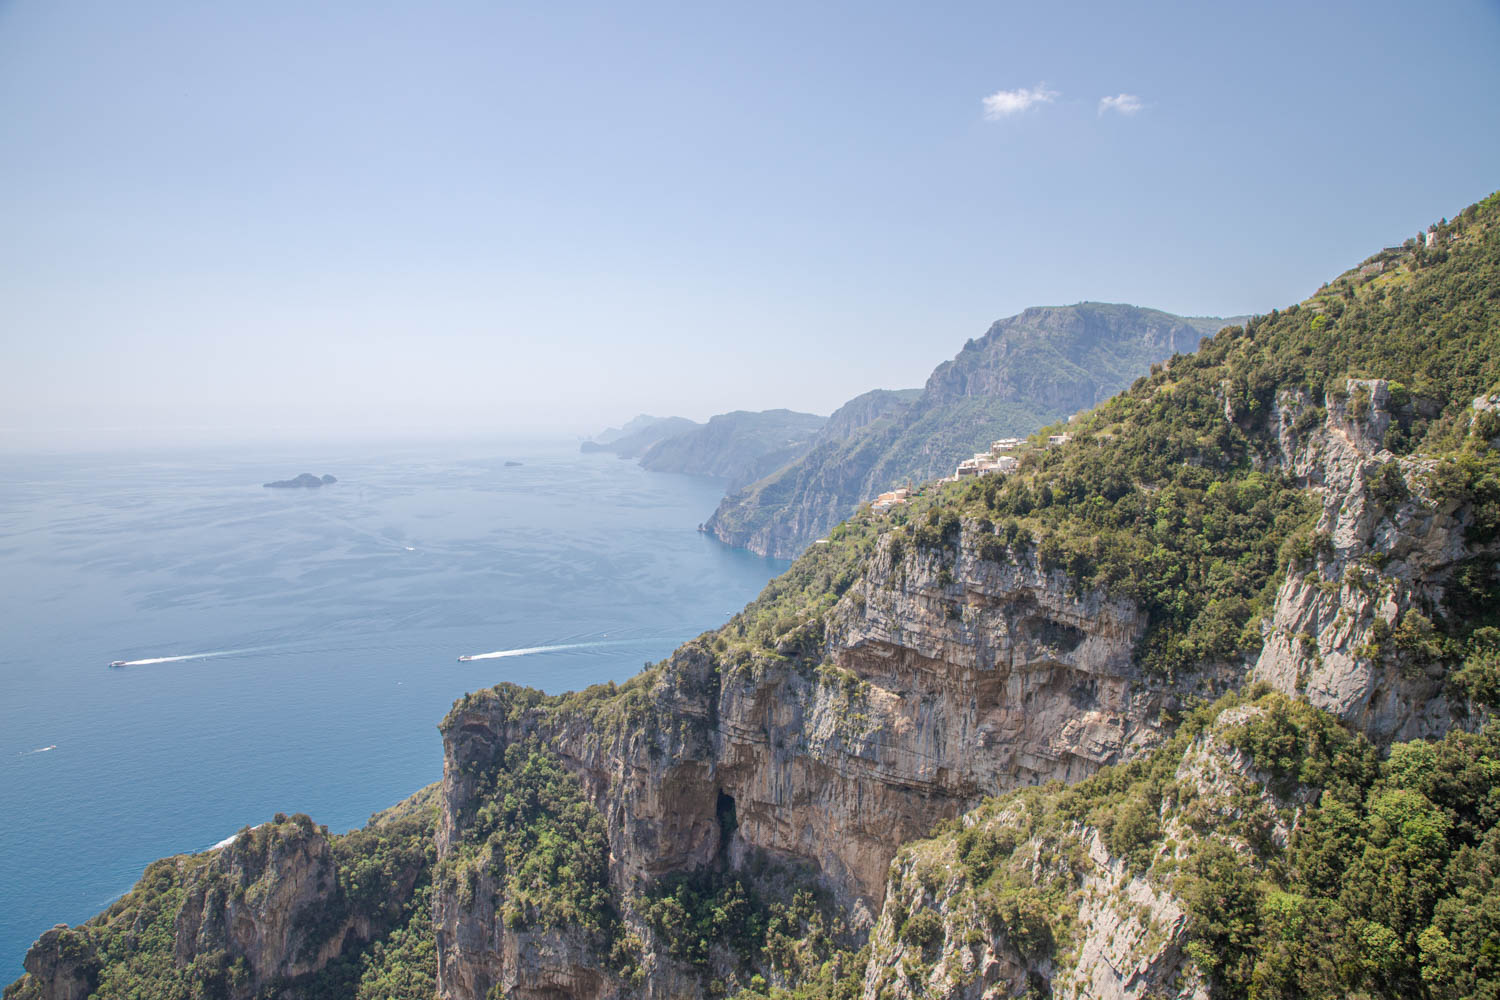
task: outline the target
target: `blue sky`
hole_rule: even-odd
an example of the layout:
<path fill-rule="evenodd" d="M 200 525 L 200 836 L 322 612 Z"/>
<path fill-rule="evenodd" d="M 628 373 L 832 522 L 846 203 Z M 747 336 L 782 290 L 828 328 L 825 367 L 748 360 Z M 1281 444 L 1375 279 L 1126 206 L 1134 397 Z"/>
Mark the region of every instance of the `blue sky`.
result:
<path fill-rule="evenodd" d="M 785 406 L 824 413 L 866 388 L 912 386 L 995 319 L 1034 304 L 1121 300 L 1193 315 L 1264 311 L 1298 300 L 1344 268 L 1500 187 L 1500 4 L 758 4 L 352 3 L 0 0 L 0 446 L 149 443 L 172 440 L 592 429 L 644 410 L 701 417 L 728 409 Z"/>

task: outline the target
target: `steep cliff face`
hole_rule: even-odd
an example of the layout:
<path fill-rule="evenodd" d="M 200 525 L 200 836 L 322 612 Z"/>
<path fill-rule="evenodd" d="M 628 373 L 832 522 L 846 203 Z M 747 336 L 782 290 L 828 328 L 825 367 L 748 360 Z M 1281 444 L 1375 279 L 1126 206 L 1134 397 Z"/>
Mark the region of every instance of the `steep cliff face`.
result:
<path fill-rule="evenodd" d="M 922 395 L 920 387 L 900 390 L 872 390 L 850 400 L 837 409 L 830 417 L 815 439 L 815 447 L 842 441 L 880 420 L 895 417 L 905 410 Z"/>
<path fill-rule="evenodd" d="M 6 990 L 6 997 L 21 1000 L 85 1000 L 97 987 L 100 964 L 91 942 L 83 935 L 60 923 L 42 934 L 26 955 L 24 961 L 25 976 Z"/>
<path fill-rule="evenodd" d="M 1381 444 L 1399 420 L 1398 408 L 1435 415 L 1436 407 L 1424 400 L 1395 399 L 1387 379 L 1349 379 L 1342 394 L 1329 394 L 1325 412 L 1302 392 L 1282 393 L 1274 413 L 1282 462 L 1322 500 L 1311 557 L 1295 564 L 1280 587 L 1253 676 L 1345 719 L 1379 743 L 1440 736 L 1457 724 L 1472 724 L 1482 712 L 1450 688 L 1433 621 L 1450 602 L 1448 592 L 1457 571 L 1477 563 L 1493 566 L 1495 545 L 1465 543 L 1475 515 L 1460 493 L 1436 489 L 1439 462 L 1421 457 L 1398 458 Z"/>
<path fill-rule="evenodd" d="M 176 919 L 173 959 L 180 967 L 221 949 L 246 963 L 250 991 L 274 978 L 294 978 L 319 969 L 342 949 L 345 936 L 358 930 L 351 916 L 327 931 L 320 926 L 337 892 L 336 868 L 327 835 L 306 825 L 278 824 L 271 831 L 243 835 L 218 851 L 201 871 L 186 874 L 184 899 Z"/>
<path fill-rule="evenodd" d="M 1190 351 L 1227 322 L 1214 318 L 1182 318 L 1155 310 L 1101 303 L 1082 303 L 1074 306 L 1034 308 L 1000 321 L 933 372 L 920 394 L 901 405 L 887 398 L 875 419 L 845 425 L 836 414 L 829 424 L 844 433 L 825 435 L 802 459 L 726 497 L 705 526 L 725 542 L 767 555 L 790 559 L 845 517 L 862 501 L 911 479 L 918 482 L 951 473 L 956 464 L 999 437 L 1029 434 L 1040 427 L 1101 401 L 1171 354 Z M 848 404 L 864 411 L 870 401 L 862 397 Z"/>
<path fill-rule="evenodd" d="M 1497 927 L 1493 792 L 1500 732 L 1485 722 L 1500 693 L 1500 466 L 1494 413 L 1496 230 L 1482 225 L 1457 231 L 1446 244 L 1462 264 L 1413 246 L 1384 255 L 1384 268 L 1349 272 L 1302 306 L 1142 382 L 1079 432 L 1101 449 L 1098 465 L 1063 451 L 1049 457 L 1029 489 L 988 490 L 985 506 L 999 516 L 1025 516 L 1046 504 L 1033 487 L 1066 493 L 1069 480 L 1104 484 L 1096 497 L 1068 493 L 1070 511 L 1027 521 L 1077 577 L 1137 578 L 1083 530 L 1129 523 L 1144 560 L 1162 560 L 1183 529 L 1209 543 L 1236 517 L 1210 502 L 1239 489 L 1256 509 L 1274 492 L 1314 499 L 1312 521 L 1289 533 L 1262 597 L 1199 605 L 1187 630 L 1147 650 L 1239 646 L 1251 655 L 1257 687 L 1188 717 L 1164 748 L 1069 787 L 1005 794 L 898 854 L 862 983 L 864 997 L 1106 997 L 1477 996 L 1497 987 L 1496 967 L 1482 955 Z M 1108 461 L 1158 470 L 1145 499 L 1121 505 L 1110 495 Z M 1205 487 L 1205 506 L 1186 519 L 1173 516 L 1174 492 Z M 1214 555 L 1204 584 L 1255 558 L 1245 549 Z M 1232 628 L 1205 643 L 1190 633 L 1225 610 Z M 1397 370 L 1408 384 L 1346 373 Z M 1160 662 L 1180 666 L 1193 657 L 1163 656 Z"/>
<path fill-rule="evenodd" d="M 1067 818 L 1058 788 L 1027 796 L 1011 796 L 963 816 L 951 832 L 904 848 L 893 866 L 884 909 L 874 934 L 861 994 L 866 997 L 973 999 L 1019 995 L 1027 990 L 1068 1000 L 1118 1000 L 1147 996 L 1207 999 L 1208 976 L 1189 950 L 1189 908 L 1171 875 L 1210 842 L 1255 865 L 1254 836 L 1285 847 L 1303 807 L 1318 790 L 1300 786 L 1272 793 L 1269 778 L 1234 741 L 1237 730 L 1267 715 L 1265 703 L 1226 709 L 1191 740 L 1177 740 L 1152 762 L 1170 782 L 1170 792 L 1147 810 L 1148 839 L 1133 844 L 1120 834 L 1113 811 Z"/>
<path fill-rule="evenodd" d="M 1229 667 L 1170 685 L 1132 667 L 1132 650 L 1145 624 L 1132 603 L 1070 591 L 1065 578 L 1028 562 L 998 564 L 979 555 L 980 527 L 971 524 L 943 551 L 899 550 L 889 535 L 876 539 L 861 572 L 826 616 L 782 621 L 773 648 L 747 653 L 710 634 L 690 644 L 627 690 L 582 699 L 540 700 L 506 688 L 465 699 L 444 724 L 445 804 L 438 837 L 441 857 L 456 857 L 482 794 L 487 767 L 519 743 L 536 739 L 579 777 L 587 799 L 607 827 L 610 885 L 624 925 L 654 956 L 644 995 L 673 996 L 694 979 L 655 947 L 637 898 L 662 876 L 716 866 L 743 872 L 766 856 L 797 866 L 830 894 L 853 933 L 869 927 L 881 907 L 889 864 L 899 845 L 999 791 L 1053 780 L 1074 781 L 1160 741 L 1163 721 L 1196 691 L 1211 692 L 1239 675 Z M 440 883 L 435 904 L 443 995 L 472 1000 L 498 984 L 521 995 L 609 996 L 627 988 L 623 977 L 597 974 L 610 966 L 599 943 L 561 928 L 543 946 L 504 925 L 504 888 L 483 875 L 475 882 Z"/>
<path fill-rule="evenodd" d="M 1195 712 L 1171 741 L 1148 757 L 1073 786 L 1028 790 L 990 801 L 930 839 L 903 847 L 896 861 L 861 983 L 864 998 L 1049 996 L 1075 998 L 1318 996 L 1463 997 L 1484 995 L 1497 984 L 1496 968 L 1482 953 L 1492 947 L 1499 890 L 1490 862 L 1497 811 L 1486 802 L 1500 758 L 1494 727 L 1476 735 L 1455 729 L 1440 740 L 1394 744 L 1386 757 L 1327 715 L 1279 694 L 1250 691 Z"/>
<path fill-rule="evenodd" d="M 637 684 L 623 698 L 607 698 L 580 711 L 567 711 L 531 692 L 502 688 L 465 698 L 444 722 L 444 798 L 436 835 L 441 873 L 433 902 L 441 995 L 466 1000 L 485 997 L 497 986 L 511 996 L 615 996 L 627 983 L 619 961 L 611 957 L 614 937 L 651 932 L 624 904 L 642 879 L 710 862 L 717 851 L 719 834 L 711 756 L 700 719 L 712 707 L 703 690 L 705 659 L 690 648 L 679 651 L 659 675 Z M 563 920 L 515 910 L 516 882 L 506 882 L 506 864 L 488 853 L 481 811 L 492 798 L 493 781 L 516 769 L 517 751 L 530 758 L 539 748 L 563 763 L 585 794 L 564 808 L 587 813 L 607 826 L 607 872 L 597 873 L 611 913 L 584 922 L 565 907 Z M 649 980 L 648 996 L 669 996 L 679 971 L 667 960 Z M 535 811 L 553 817 L 565 810 L 538 802 Z M 527 788 L 521 796 L 543 798 Z"/>

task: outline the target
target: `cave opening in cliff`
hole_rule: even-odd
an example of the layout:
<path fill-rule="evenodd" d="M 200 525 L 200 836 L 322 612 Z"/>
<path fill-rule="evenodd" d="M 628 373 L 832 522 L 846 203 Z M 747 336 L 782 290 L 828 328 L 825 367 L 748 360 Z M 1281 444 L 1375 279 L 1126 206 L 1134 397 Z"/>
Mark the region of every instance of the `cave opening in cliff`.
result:
<path fill-rule="evenodd" d="M 722 857 L 727 851 L 729 844 L 738 826 L 736 807 L 736 802 L 733 796 L 720 789 L 717 794 L 716 809 L 716 814 L 719 826 L 719 853 Z"/>

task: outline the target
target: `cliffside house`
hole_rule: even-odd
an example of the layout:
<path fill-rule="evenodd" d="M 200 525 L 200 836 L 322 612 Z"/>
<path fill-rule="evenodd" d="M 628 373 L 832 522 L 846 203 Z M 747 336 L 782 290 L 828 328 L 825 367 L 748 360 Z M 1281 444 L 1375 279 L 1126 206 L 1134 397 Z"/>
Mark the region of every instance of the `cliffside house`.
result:
<path fill-rule="evenodd" d="M 960 478 L 970 477 L 982 474 L 982 471 L 989 471 L 982 467 L 982 463 L 986 465 L 988 456 L 984 456 L 984 460 L 978 457 L 961 461 L 957 466 L 956 475 Z"/>
<path fill-rule="evenodd" d="M 997 455 L 992 451 L 975 454 L 973 458 L 961 461 L 957 468 L 955 478 L 959 478 L 998 473 L 1007 473 L 1014 470 L 1020 464 L 1017 458 L 1007 455 Z"/>
<path fill-rule="evenodd" d="M 895 490 L 879 494 L 872 504 L 872 511 L 877 514 L 883 514 L 895 507 L 907 501 L 911 495 L 911 490 L 907 488 L 899 488 Z"/>
<path fill-rule="evenodd" d="M 1048 438 L 1048 447 L 1061 445 L 1066 443 L 1072 439 L 1071 433 L 1065 432 L 1060 434 L 1050 435 Z"/>

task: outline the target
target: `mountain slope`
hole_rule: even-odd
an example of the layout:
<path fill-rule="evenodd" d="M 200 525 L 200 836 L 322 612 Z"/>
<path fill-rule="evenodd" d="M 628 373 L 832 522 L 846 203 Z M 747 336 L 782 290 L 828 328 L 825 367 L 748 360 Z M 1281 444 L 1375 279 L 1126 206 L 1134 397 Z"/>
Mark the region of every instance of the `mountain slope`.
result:
<path fill-rule="evenodd" d="M 846 432 L 825 434 L 804 458 L 725 498 L 706 526 L 725 542 L 777 557 L 791 557 L 852 511 L 858 503 L 909 479 L 919 481 L 951 473 L 958 462 L 1000 437 L 1027 435 L 1041 426 L 1100 402 L 1165 357 L 1196 349 L 1200 339 L 1215 332 L 1224 322 L 1216 319 L 1185 319 L 1147 308 L 1083 302 L 1069 307 L 1034 308 L 994 324 L 982 339 L 969 342 L 956 358 L 936 368 L 920 394 L 899 407 L 888 397 L 878 419 L 849 426 Z"/>
<path fill-rule="evenodd" d="M 1142 996 L 1158 992 L 1238 996 L 1245 970 L 1276 962 L 1287 907 L 1338 895 L 1337 869 L 1311 869 L 1270 892 L 1236 874 L 1283 870 L 1290 814 L 1340 780 L 1366 796 L 1400 792 L 1363 770 L 1317 764 L 1324 751 L 1424 738 L 1481 724 L 1500 690 L 1495 559 L 1500 526 L 1500 419 L 1491 390 L 1500 380 L 1500 202 L 1488 201 L 1447 231 L 1445 251 L 1406 250 L 1378 283 L 1353 274 L 1307 305 L 1229 331 L 1076 422 L 1074 442 L 1028 456 L 1018 474 L 930 489 L 886 518 L 863 512 L 833 531 L 726 627 L 696 640 L 630 684 L 554 699 L 503 687 L 464 700 L 444 724 L 448 779 L 440 844 L 463 845 L 498 747 L 546 746 L 578 780 L 606 828 L 620 924 L 607 942 L 552 930 L 558 964 L 497 965 L 450 995 L 476 997 L 491 985 L 524 992 L 569 982 L 577 996 L 795 989 L 805 996 L 1001 995 Z M 1458 914 L 1487 912 L 1488 875 L 1466 882 L 1468 833 L 1444 848 L 1451 873 L 1400 915 L 1353 899 L 1319 926 L 1389 950 L 1335 973 L 1370 996 L 1406 996 L 1421 954 L 1458 956 L 1443 973 L 1418 973 L 1436 992 L 1473 951 Z M 1014 813 L 1016 788 L 1100 776 L 1054 809 L 1057 824 L 996 835 L 985 851 L 1010 880 L 986 907 L 942 909 L 947 864 L 886 879 L 889 863 L 926 825 L 955 819 L 957 832 Z M 450 894 L 437 900 L 440 980 L 449 984 L 486 961 L 487 908 Z M 1254 674 L 1311 703 L 1267 702 L 1227 718 L 1233 699 L 1152 759 L 1151 750 L 1174 737 L 1192 699 L 1231 689 Z M 1287 635 L 1281 622 L 1305 622 L 1309 586 L 1325 601 L 1319 631 Z M 1450 791 L 1456 813 L 1483 808 L 1481 781 Z M 1368 840 L 1384 850 L 1383 811 L 1371 807 Z M 473 898 L 504 898 L 481 877 Z M 1310 928 L 1289 947 L 1320 949 Z"/>

